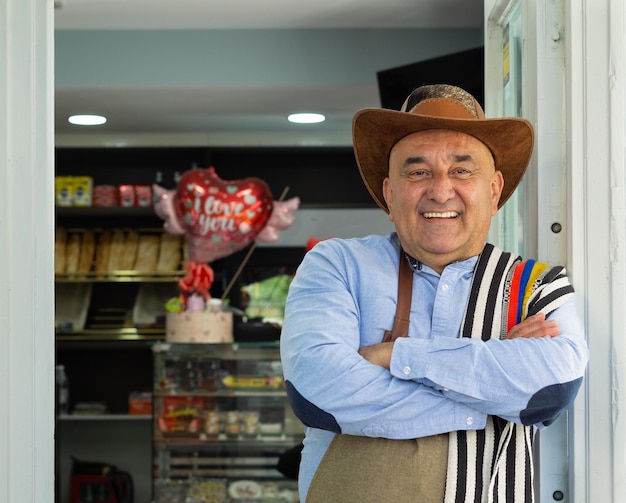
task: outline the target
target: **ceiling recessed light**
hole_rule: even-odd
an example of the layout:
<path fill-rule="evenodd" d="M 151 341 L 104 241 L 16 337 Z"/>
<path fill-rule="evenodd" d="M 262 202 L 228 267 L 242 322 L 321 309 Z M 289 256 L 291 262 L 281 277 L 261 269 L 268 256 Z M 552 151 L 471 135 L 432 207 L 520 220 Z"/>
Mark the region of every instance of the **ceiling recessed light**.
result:
<path fill-rule="evenodd" d="M 289 121 L 295 123 L 305 123 L 303 124 L 319 123 L 325 121 L 325 116 L 321 114 L 315 113 L 295 113 L 289 115 L 288 118 Z"/>
<path fill-rule="evenodd" d="M 68 121 L 72 124 L 86 126 L 101 125 L 107 122 L 106 117 L 99 115 L 73 115 L 68 118 Z"/>

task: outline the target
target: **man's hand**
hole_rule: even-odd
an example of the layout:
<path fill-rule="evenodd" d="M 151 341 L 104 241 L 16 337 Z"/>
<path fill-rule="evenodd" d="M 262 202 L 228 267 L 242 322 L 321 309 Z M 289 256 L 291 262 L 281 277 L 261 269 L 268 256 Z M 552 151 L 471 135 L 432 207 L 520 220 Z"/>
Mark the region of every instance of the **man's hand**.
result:
<path fill-rule="evenodd" d="M 520 323 L 512 327 L 504 339 L 512 339 L 520 337 L 528 338 L 545 337 L 554 337 L 560 335 L 560 329 L 556 320 L 545 320 L 545 314 L 541 313 L 527 318 Z"/>
<path fill-rule="evenodd" d="M 359 352 L 365 359 L 374 364 L 382 367 L 388 369 L 390 368 L 390 362 L 394 342 L 384 342 L 368 346 L 362 347 Z"/>

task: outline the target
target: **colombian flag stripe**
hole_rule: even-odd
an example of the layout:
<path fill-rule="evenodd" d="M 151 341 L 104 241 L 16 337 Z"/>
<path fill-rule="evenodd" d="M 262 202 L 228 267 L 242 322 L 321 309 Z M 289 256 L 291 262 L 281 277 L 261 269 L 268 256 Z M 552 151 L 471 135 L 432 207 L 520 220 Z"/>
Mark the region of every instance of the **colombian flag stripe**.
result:
<path fill-rule="evenodd" d="M 519 298 L 520 287 L 519 289 L 521 274 L 525 263 L 516 264 L 513 274 L 510 287 L 510 295 L 508 312 L 507 323 L 507 333 L 512 327 L 518 323 L 517 317 Z"/>
<path fill-rule="evenodd" d="M 517 323 L 521 322 L 523 318 L 523 311 L 524 305 L 523 301 L 524 295 L 528 286 L 532 271 L 536 261 L 532 259 L 526 261 L 522 271 L 519 287 L 518 296 L 521 294 L 521 299 L 518 300 L 517 307 Z M 532 282 L 530 285 L 532 289 Z"/>
<path fill-rule="evenodd" d="M 540 263 L 536 263 L 534 266 L 530 276 L 528 284 L 524 293 L 523 302 L 523 318 L 526 319 L 529 300 L 533 292 L 533 288 L 534 284 L 539 276 L 549 267 L 548 264 Z"/>

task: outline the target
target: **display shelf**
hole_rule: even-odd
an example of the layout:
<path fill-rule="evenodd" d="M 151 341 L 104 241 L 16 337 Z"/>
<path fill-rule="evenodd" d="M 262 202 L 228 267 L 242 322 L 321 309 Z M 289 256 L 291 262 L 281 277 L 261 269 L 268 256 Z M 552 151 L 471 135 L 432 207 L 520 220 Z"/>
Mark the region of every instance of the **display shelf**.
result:
<path fill-rule="evenodd" d="M 98 340 L 86 339 L 76 340 L 70 339 L 68 340 L 56 338 L 56 343 L 57 351 L 65 358 L 66 355 L 71 355 L 78 352 L 83 358 L 91 358 L 91 355 L 97 355 L 101 352 L 109 353 L 112 351 L 117 351 L 127 353 L 140 353 L 149 352 L 149 342 L 142 340 Z"/>
<path fill-rule="evenodd" d="M 164 338 L 165 328 L 150 329 L 126 328 L 113 330 L 104 329 L 82 330 L 70 332 L 57 332 L 56 337 L 58 341 L 97 340 L 131 340 L 158 341 Z"/>
<path fill-rule="evenodd" d="M 247 497 L 243 499 L 222 499 L 220 503 L 234 501 L 297 501 L 297 483 L 283 477 L 275 467 L 286 448 L 282 445 L 271 445 L 213 444 L 202 446 L 157 446 L 156 451 L 157 462 L 168 474 L 167 478 L 158 480 L 155 487 L 156 501 L 161 503 L 160 488 L 162 482 L 166 483 L 192 481 L 198 484 L 219 481 L 227 491 L 231 498 L 238 496 L 237 489 L 245 485 L 247 489 Z M 276 490 L 289 491 L 278 498 L 278 494 L 274 493 L 274 499 L 264 500 L 260 493 L 265 492 L 266 499 Z M 258 495 L 253 497 L 253 493 Z"/>
<path fill-rule="evenodd" d="M 297 494 L 293 481 L 288 480 L 276 469 L 281 456 L 303 440 L 303 426 L 295 418 L 288 402 L 282 374 L 278 342 L 251 342 L 216 344 L 188 344 L 159 342 L 151 345 L 154 358 L 154 380 L 153 397 L 154 413 L 153 436 L 155 459 L 155 487 L 156 503 L 169 500 L 161 496 L 163 487 L 173 481 L 193 480 L 202 484 L 219 478 L 224 488 L 235 490 L 243 481 L 251 487 L 268 489 L 272 483 L 284 489 L 291 487 L 290 497 L 296 502 Z"/>
<path fill-rule="evenodd" d="M 81 330 L 69 332 L 56 332 L 56 341 L 61 342 L 92 341 L 138 341 L 151 342 L 164 340 L 165 336 L 165 332 L 164 328 L 145 329 L 135 328 L 124 328 L 120 329 L 101 329 Z"/>
<path fill-rule="evenodd" d="M 154 353 L 157 354 L 162 352 L 168 355 L 167 359 L 182 359 L 180 358 L 197 359 L 234 360 L 248 360 L 253 361 L 267 359 L 280 360 L 280 347 L 278 341 L 256 342 L 249 342 L 222 343 L 214 344 L 173 343 L 165 342 L 155 343 L 152 347 Z"/>
<path fill-rule="evenodd" d="M 64 414 L 57 416 L 58 420 L 66 422 L 99 421 L 147 421 L 152 420 L 152 415 L 148 414 Z"/>
<path fill-rule="evenodd" d="M 67 273 L 55 274 L 55 282 L 60 283 L 118 283 L 122 282 L 129 283 L 170 283 L 178 281 L 185 274 L 183 270 L 147 273 L 133 270 L 120 270 L 110 272 L 106 274 L 100 274 L 95 272 L 75 273 L 69 274 Z"/>
<path fill-rule="evenodd" d="M 242 398 L 251 397 L 282 398 L 286 398 L 286 392 L 283 387 L 281 390 L 238 390 L 220 389 L 213 391 L 173 392 L 175 393 L 159 391 L 155 394 L 158 398 L 173 397 L 190 397 L 213 398 Z"/>
<path fill-rule="evenodd" d="M 114 206 L 110 207 L 76 206 L 56 206 L 55 211 L 58 218 L 70 218 L 91 219 L 95 217 L 102 217 L 114 219 L 122 219 L 130 217 L 156 217 L 154 208 L 152 206 L 148 207 L 124 207 Z"/>

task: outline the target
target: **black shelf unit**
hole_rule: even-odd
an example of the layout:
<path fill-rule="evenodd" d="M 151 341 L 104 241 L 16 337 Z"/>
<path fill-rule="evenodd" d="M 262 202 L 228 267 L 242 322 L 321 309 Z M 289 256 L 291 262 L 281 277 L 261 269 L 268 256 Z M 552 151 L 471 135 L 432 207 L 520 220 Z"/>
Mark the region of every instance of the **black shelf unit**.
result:
<path fill-rule="evenodd" d="M 156 183 L 168 189 L 174 189 L 177 175 L 195 167 L 202 168 L 213 167 L 223 180 L 236 180 L 249 177 L 257 177 L 265 181 L 277 199 L 288 186 L 287 198 L 299 197 L 301 208 L 371 208 L 376 207 L 360 178 L 351 147 L 97 147 L 60 147 L 55 150 L 56 176 L 92 176 L 94 184 L 132 184 L 151 185 Z M 57 424 L 57 445 L 76 434 L 88 435 L 93 431 L 95 445 L 109 449 L 111 442 L 97 442 L 101 439 L 115 438 L 118 430 L 125 430 L 127 436 L 119 439 L 123 444 L 147 434 L 146 429 L 153 427 L 145 422 L 123 420 L 130 392 L 150 388 L 154 371 L 151 344 L 164 338 L 157 328 L 149 333 L 136 332 L 83 330 L 72 333 L 57 333 L 56 357 L 58 363 L 65 363 L 70 383 L 70 402 L 101 400 L 108 403 L 110 415 L 98 421 L 79 421 L 64 419 Z M 56 223 L 70 229 L 94 230 L 108 228 L 163 230 L 163 222 L 154 212 L 153 208 L 96 208 L 56 207 Z M 232 306 L 242 307 L 241 286 L 281 273 L 293 274 L 305 254 L 305 243 L 296 247 L 256 247 L 228 296 Z M 99 278 L 93 281 L 92 301 L 97 305 L 113 304 L 122 312 L 130 308 L 137 288 L 148 281 L 163 282 L 163 278 L 136 277 L 122 281 L 118 278 Z M 247 248 L 210 264 L 216 273 L 211 295 L 219 298 L 251 248 Z M 140 478 L 150 478 L 152 459 L 135 462 Z M 72 282 L 72 278 L 59 276 L 59 283 Z M 103 459 L 94 452 L 95 461 L 115 461 L 110 459 Z M 84 437 L 80 437 L 80 448 L 85 449 Z M 67 478 L 67 466 L 59 474 Z M 239 337 L 236 319 L 235 340 Z M 68 487 L 65 479 L 60 481 L 63 487 Z M 62 448 L 64 457 L 70 448 Z"/>

